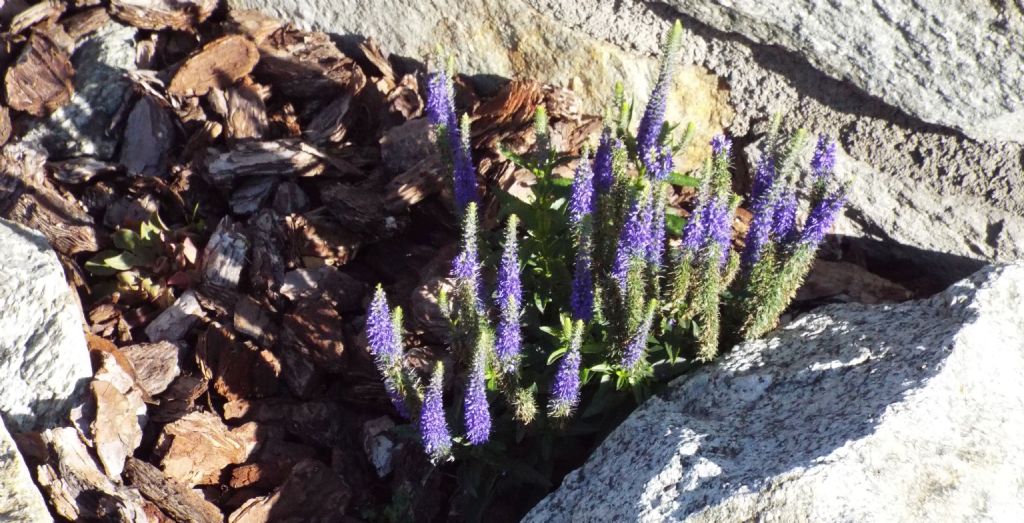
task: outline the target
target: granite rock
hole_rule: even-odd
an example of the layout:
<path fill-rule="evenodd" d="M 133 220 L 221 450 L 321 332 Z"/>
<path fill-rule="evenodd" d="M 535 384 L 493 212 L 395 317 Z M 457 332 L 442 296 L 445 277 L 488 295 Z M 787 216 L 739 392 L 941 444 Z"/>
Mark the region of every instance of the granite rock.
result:
<path fill-rule="evenodd" d="M 53 521 L 47 509 L 42 496 L 32 479 L 28 468 L 6 428 L 0 418 L 0 521 L 16 521 L 26 523 L 48 523 Z"/>
<path fill-rule="evenodd" d="M 11 430 L 16 432 L 50 427 L 61 423 L 72 405 L 78 403 L 92 372 L 83 326 L 83 316 L 76 297 L 65 281 L 63 269 L 55 254 L 40 233 L 0 219 L 0 243 L 3 247 L 3 255 L 0 259 L 0 385 L 0 415 Z"/>
<path fill-rule="evenodd" d="M 837 521 L 1014 521 L 1024 512 L 1024 448 L 1017 428 L 1024 425 L 1024 392 L 1018 381 L 1024 369 L 1024 317 L 1018 308 L 1024 297 L 1024 263 L 987 267 L 930 299 L 891 306 L 833 305 L 803 316 L 769 338 L 739 345 L 715 364 L 674 381 L 666 393 L 645 403 L 608 437 L 582 467 L 567 476 L 559 489 L 535 507 L 524 521 Z"/>

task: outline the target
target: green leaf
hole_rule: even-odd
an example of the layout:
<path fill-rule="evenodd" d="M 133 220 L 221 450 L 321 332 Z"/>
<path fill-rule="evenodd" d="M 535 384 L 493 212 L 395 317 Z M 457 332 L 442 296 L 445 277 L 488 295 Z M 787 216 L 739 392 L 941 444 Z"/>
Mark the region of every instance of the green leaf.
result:
<path fill-rule="evenodd" d="M 547 361 L 547 365 L 550 365 L 556 361 L 564 354 L 568 351 L 568 346 L 564 346 L 557 349 L 550 354 Z"/>
<path fill-rule="evenodd" d="M 112 239 L 115 247 L 124 251 L 135 251 L 138 247 L 142 240 L 138 234 L 129 229 L 119 229 L 113 234 Z"/>
<path fill-rule="evenodd" d="M 122 253 L 117 251 L 110 250 L 106 250 L 98 253 L 85 263 L 85 269 L 96 275 L 113 275 L 119 272 L 129 270 L 136 266 L 145 265 L 136 256 L 131 253 L 126 252 Z"/>
<path fill-rule="evenodd" d="M 666 214 L 666 228 L 672 235 L 681 236 L 687 220 L 679 215 L 671 214 Z"/>
<path fill-rule="evenodd" d="M 676 186 L 685 187 L 699 188 L 701 183 L 698 178 L 677 172 L 672 172 L 669 176 L 667 180 L 669 183 Z"/>

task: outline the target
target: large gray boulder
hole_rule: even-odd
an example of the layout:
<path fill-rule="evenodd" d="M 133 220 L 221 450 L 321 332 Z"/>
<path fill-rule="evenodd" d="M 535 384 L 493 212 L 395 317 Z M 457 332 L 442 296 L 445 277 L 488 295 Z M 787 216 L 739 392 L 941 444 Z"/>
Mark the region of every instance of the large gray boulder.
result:
<path fill-rule="evenodd" d="M 42 496 L 32 479 L 28 468 L 6 428 L 0 418 L 0 521 L 9 522 L 34 523 L 48 523 L 54 521 L 47 509 Z"/>
<path fill-rule="evenodd" d="M 896 0 L 869 3 L 862 0 L 734 0 L 727 2 L 708 0 L 666 0 L 669 4 L 720 30 L 742 34 L 755 42 L 779 45 L 804 57 L 820 70 L 836 78 L 843 79 L 925 121 L 959 129 L 975 139 L 1024 141 L 1024 92 L 1019 87 L 1024 74 L 1024 7 L 1011 1 L 981 2 L 974 0 Z"/>
<path fill-rule="evenodd" d="M 9 429 L 16 432 L 52 427 L 65 421 L 68 410 L 80 397 L 92 372 L 85 336 L 81 308 L 65 280 L 63 270 L 54 252 L 41 234 L 5 220 L 0 220 L 0 342 L 0 414 Z"/>
<path fill-rule="evenodd" d="M 1024 511 L 1024 391 L 1019 382 L 1024 370 L 1024 263 L 986 268 L 931 299 L 892 306 L 836 305 L 801 317 L 768 339 L 740 344 L 718 362 L 671 384 L 668 392 L 645 403 L 603 442 L 582 468 L 569 474 L 559 489 L 534 508 L 524 520 L 535 522 L 588 521 L 888 521 L 1019 521 Z"/>

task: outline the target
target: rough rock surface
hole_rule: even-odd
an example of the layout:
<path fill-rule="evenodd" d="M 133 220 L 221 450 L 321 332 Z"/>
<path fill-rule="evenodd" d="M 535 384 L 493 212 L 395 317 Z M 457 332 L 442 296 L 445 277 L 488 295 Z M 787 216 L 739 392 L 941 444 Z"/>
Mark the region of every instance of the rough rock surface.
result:
<path fill-rule="evenodd" d="M 23 138 L 24 143 L 38 144 L 49 152 L 52 159 L 86 156 L 91 156 L 106 160 L 112 159 L 117 145 L 116 135 L 108 133 L 113 117 L 120 107 L 129 88 L 129 82 L 124 76 L 126 72 L 135 68 L 135 29 L 109 21 L 107 26 L 84 41 L 74 52 L 71 59 L 75 69 L 74 94 L 68 103 L 45 118 L 36 122 Z"/>
<path fill-rule="evenodd" d="M 570 86 L 581 96 L 585 111 L 600 115 L 608 104 L 615 82 L 620 81 L 633 90 L 642 108 L 658 75 L 657 58 L 626 51 L 614 45 L 582 37 L 542 11 L 535 9 L 522 0 L 485 0 L 473 2 L 446 1 L 388 0 L 369 2 L 356 0 L 228 0 L 230 7 L 259 10 L 302 27 L 343 35 L 355 34 L 374 37 L 388 52 L 420 61 L 435 54 L 439 42 L 452 53 L 458 72 L 477 75 L 477 81 L 487 85 L 488 77 L 527 78 Z M 703 144 L 732 117 L 725 101 L 727 94 L 702 66 L 685 66 L 680 69 L 669 105 L 669 117 L 676 121 L 695 121 L 698 125 L 697 142 Z"/>
<path fill-rule="evenodd" d="M 87 379 L 93 375 L 83 328 L 82 314 L 73 292 L 66 283 L 61 265 L 45 239 L 38 233 L 4 220 L 0 220 L 0 242 L 4 254 L 0 259 L 0 382 L 0 412 L 7 426 L 14 432 L 54 426 L 64 420 L 69 409 L 85 390 Z"/>
<path fill-rule="evenodd" d="M 783 1 L 735 0 L 730 2 L 670 0 L 666 2 L 720 30 L 739 33 L 759 43 L 780 45 L 801 55 L 820 70 L 836 78 L 843 79 L 925 121 L 956 128 L 975 139 L 1024 141 L 1024 95 L 1018 85 L 1024 74 L 1024 6 L 1018 2 L 979 2 L 975 0 L 907 0 L 869 3 L 858 0 L 815 0 Z"/>
<path fill-rule="evenodd" d="M 43 497 L 31 478 L 30 473 L 15 444 L 0 418 L 0 521 L 14 521 L 26 523 L 47 522 L 53 521 L 46 507 Z"/>
<path fill-rule="evenodd" d="M 1011 521 L 1024 512 L 1024 448 L 1017 427 L 1024 426 L 1024 390 L 1018 384 L 1024 368 L 1024 319 L 1018 307 L 1024 298 L 1024 263 L 986 268 L 931 299 L 887 307 L 848 304 L 822 308 L 795 321 L 771 338 L 739 345 L 716 364 L 674 382 L 664 397 L 655 397 L 637 410 L 603 442 L 583 467 L 566 477 L 560 489 L 537 505 L 524 521 Z"/>

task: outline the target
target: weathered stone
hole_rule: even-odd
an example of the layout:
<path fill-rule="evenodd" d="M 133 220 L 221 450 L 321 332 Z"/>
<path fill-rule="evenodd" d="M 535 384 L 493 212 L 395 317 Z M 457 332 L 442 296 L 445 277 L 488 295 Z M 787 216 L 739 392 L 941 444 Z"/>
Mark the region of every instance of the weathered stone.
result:
<path fill-rule="evenodd" d="M 1024 426 L 1024 390 L 1018 384 L 1024 368 L 1024 319 L 1018 307 L 1024 297 L 1024 263 L 987 268 L 930 299 L 892 306 L 832 305 L 796 320 L 771 338 L 738 345 L 719 362 L 672 382 L 667 393 L 646 402 L 603 442 L 583 467 L 567 476 L 559 489 L 536 506 L 524 521 L 929 521 L 1010 521 L 1024 510 L 1024 449 L 1016 427 Z"/>
<path fill-rule="evenodd" d="M 108 160 L 112 158 L 118 145 L 118 133 L 108 133 L 112 119 L 121 106 L 129 87 L 129 82 L 125 77 L 125 73 L 135 68 L 135 29 L 111 22 L 105 27 L 85 40 L 72 55 L 72 63 L 75 69 L 74 92 L 69 102 L 32 126 L 22 140 L 30 144 L 38 144 L 49 152 L 51 159 L 86 156 Z"/>
<path fill-rule="evenodd" d="M 852 0 L 814 0 L 762 2 L 755 0 L 739 0 L 727 2 L 671 0 L 667 3 L 718 29 L 738 33 L 757 42 L 781 46 L 800 55 L 828 75 L 845 80 L 923 120 L 959 129 L 968 135 L 981 140 L 1024 140 L 1024 96 L 1017 83 L 1024 74 L 1024 24 L 1020 4 L 980 3 L 970 0 L 904 0 L 873 4 Z"/>
<path fill-rule="evenodd" d="M 41 493 L 33 482 L 28 468 L 6 428 L 0 418 L 0 521 L 16 521 L 28 523 L 47 523 L 53 521 L 47 509 Z"/>
<path fill-rule="evenodd" d="M 620 80 L 635 94 L 638 103 L 644 103 L 656 80 L 658 67 L 656 59 L 623 50 L 613 45 L 581 37 L 541 10 L 532 9 L 524 0 L 489 0 L 469 3 L 452 1 L 423 3 L 413 0 L 391 0 L 368 3 L 357 0 L 332 1 L 328 0 L 231 0 L 227 3 L 234 8 L 255 9 L 294 23 L 301 27 L 342 34 L 352 33 L 373 37 L 389 52 L 422 60 L 434 52 L 439 41 L 452 51 L 458 72 L 478 75 L 485 88 L 494 86 L 485 80 L 490 74 L 512 78 L 530 78 L 573 87 L 583 100 L 583 111 L 600 115 L 609 102 L 614 84 Z M 670 120 L 693 121 L 699 125 L 695 143 L 703 144 L 729 121 L 731 112 L 725 100 L 728 92 L 719 88 L 718 80 L 701 66 L 681 67 L 669 106 Z M 458 23 L 452 23 L 454 13 L 458 13 Z"/>
<path fill-rule="evenodd" d="M 38 233 L 4 220 L 0 220 L 0 243 L 3 253 L 0 257 L 0 380 L 0 414 L 12 431 L 24 431 L 55 426 L 65 419 L 69 410 L 82 397 L 92 370 L 83 329 L 83 315 L 73 292 L 67 285 L 61 263 L 44 238 Z"/>

